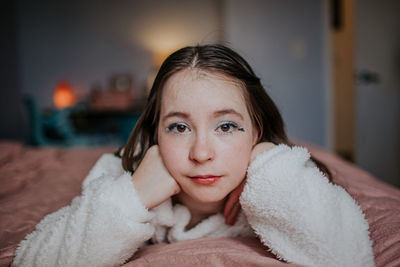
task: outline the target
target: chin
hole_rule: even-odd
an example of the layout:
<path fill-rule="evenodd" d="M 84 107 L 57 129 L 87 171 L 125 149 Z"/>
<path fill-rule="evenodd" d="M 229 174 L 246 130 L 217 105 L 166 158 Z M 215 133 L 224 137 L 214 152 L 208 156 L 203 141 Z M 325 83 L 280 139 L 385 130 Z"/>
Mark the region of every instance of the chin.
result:
<path fill-rule="evenodd" d="M 207 193 L 203 194 L 196 194 L 190 195 L 192 199 L 198 202 L 206 204 L 207 203 L 214 203 L 219 202 L 225 199 L 227 195 L 228 194 L 220 194 L 222 193 L 214 194 L 210 193 Z"/>

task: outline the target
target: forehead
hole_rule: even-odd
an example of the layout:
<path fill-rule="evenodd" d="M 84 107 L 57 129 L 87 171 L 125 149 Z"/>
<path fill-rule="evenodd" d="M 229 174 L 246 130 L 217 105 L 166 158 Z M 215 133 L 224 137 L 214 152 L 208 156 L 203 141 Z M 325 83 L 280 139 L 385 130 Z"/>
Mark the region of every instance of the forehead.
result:
<path fill-rule="evenodd" d="M 213 73 L 196 69 L 185 69 L 171 76 L 164 85 L 161 101 L 161 111 L 167 112 L 171 109 L 180 109 L 213 108 L 236 108 L 238 111 L 243 112 L 247 111 L 243 87 L 238 81 L 225 75 L 217 73 Z"/>

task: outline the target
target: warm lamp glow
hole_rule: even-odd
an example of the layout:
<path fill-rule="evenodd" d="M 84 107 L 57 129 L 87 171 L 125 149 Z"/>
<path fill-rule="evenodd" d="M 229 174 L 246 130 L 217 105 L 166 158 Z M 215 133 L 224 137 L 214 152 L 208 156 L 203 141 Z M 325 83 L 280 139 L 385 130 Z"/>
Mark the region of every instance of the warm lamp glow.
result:
<path fill-rule="evenodd" d="M 158 72 L 158 70 L 161 66 L 164 61 L 169 55 L 173 51 L 169 52 L 170 51 L 166 52 L 162 52 L 154 53 L 153 56 L 153 66 Z"/>
<path fill-rule="evenodd" d="M 76 96 L 74 92 L 73 92 L 68 83 L 64 82 L 60 82 L 62 83 L 59 83 L 55 90 L 53 98 L 54 104 L 57 109 L 61 109 L 69 107 L 74 105 L 76 100 Z"/>

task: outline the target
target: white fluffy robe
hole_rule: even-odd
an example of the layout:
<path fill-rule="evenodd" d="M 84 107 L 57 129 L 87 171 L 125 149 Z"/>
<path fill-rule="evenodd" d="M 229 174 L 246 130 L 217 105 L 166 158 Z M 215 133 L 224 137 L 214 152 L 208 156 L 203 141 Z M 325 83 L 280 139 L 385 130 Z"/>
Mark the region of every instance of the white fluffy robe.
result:
<path fill-rule="evenodd" d="M 240 214 L 238 222 L 233 226 L 226 225 L 222 214 L 216 214 L 204 220 L 193 228 L 187 231 L 184 227 L 190 222 L 190 214 L 187 208 L 181 205 L 172 206 L 170 199 L 150 211 L 143 206 L 135 191 L 130 174 L 123 171 L 120 159 L 110 154 L 103 155 L 90 172 L 83 183 L 82 195 L 75 198 L 71 204 L 45 217 L 37 226 L 35 231 L 19 244 L 14 261 L 14 266 L 117 266 L 123 264 L 146 240 L 151 239 L 155 242 L 170 242 L 205 237 L 220 237 L 251 236 L 255 234 L 279 257 L 288 261 L 309 266 L 374 266 L 372 243 L 369 238 L 368 225 L 361 210 L 355 202 L 341 187 L 331 184 L 309 160 L 310 156 L 306 149 L 297 147 L 291 148 L 285 145 L 280 145 L 260 155 L 249 166 L 246 185 L 240 199 L 244 213 Z"/>

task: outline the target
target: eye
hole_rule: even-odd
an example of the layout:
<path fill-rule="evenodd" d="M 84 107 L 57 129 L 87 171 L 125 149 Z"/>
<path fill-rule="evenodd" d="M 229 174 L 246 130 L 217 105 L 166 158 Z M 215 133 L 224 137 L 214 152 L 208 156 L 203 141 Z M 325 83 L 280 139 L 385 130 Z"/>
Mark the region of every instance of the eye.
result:
<path fill-rule="evenodd" d="M 231 133 L 238 128 L 238 125 L 236 123 L 232 122 L 228 121 L 230 122 L 221 122 L 218 126 L 216 130 L 220 133 L 227 134 Z"/>
<path fill-rule="evenodd" d="M 167 133 L 172 131 L 173 133 L 180 134 L 186 133 L 190 131 L 189 126 L 184 123 L 178 122 L 180 123 L 174 123 L 167 127 L 166 130 Z"/>

